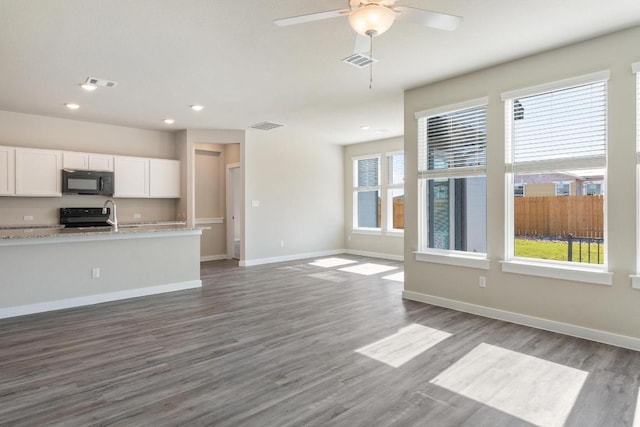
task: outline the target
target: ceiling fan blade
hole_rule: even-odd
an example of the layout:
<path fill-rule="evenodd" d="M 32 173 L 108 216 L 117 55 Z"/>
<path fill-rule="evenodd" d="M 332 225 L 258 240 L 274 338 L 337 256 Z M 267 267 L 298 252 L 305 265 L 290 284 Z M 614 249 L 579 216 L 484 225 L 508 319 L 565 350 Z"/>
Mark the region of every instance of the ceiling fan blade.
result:
<path fill-rule="evenodd" d="M 370 48 L 370 38 L 367 36 L 357 33 L 356 36 L 354 48 L 353 52 L 354 54 L 358 54 L 362 53 L 369 52 Z"/>
<path fill-rule="evenodd" d="M 334 18 L 346 15 L 351 11 L 347 10 L 340 9 L 342 10 L 332 10 L 328 11 L 320 12 L 297 16 L 287 18 L 277 19 L 273 21 L 275 25 L 282 26 L 286 26 L 298 24 L 320 20 Z"/>
<path fill-rule="evenodd" d="M 463 19 L 462 17 L 453 15 L 405 6 L 400 6 L 393 9 L 401 13 L 397 17 L 398 20 L 404 20 L 414 22 L 424 26 L 442 30 L 453 31 L 462 23 Z"/>

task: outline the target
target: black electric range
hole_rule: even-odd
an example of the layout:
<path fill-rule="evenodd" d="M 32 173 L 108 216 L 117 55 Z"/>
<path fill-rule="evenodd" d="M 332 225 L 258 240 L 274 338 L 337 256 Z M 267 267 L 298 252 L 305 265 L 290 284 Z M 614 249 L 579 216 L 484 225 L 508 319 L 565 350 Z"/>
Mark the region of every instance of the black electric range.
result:
<path fill-rule="evenodd" d="M 110 215 L 110 208 L 102 209 L 104 208 L 60 208 L 60 224 L 66 227 L 92 227 L 109 226 L 107 220 Z"/>

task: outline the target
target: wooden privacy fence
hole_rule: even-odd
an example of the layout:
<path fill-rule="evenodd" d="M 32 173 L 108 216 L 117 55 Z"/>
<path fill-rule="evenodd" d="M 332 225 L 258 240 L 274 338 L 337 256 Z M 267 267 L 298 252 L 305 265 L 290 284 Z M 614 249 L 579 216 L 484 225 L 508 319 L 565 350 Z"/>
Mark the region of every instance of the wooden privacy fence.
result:
<path fill-rule="evenodd" d="M 393 198 L 393 229 L 404 229 L 404 195 Z M 380 227 L 381 225 L 381 200 L 379 197 L 378 202 L 378 221 L 377 226 Z"/>
<path fill-rule="evenodd" d="M 516 236 L 560 236 L 565 237 L 570 233 L 575 236 L 599 238 L 603 238 L 603 196 L 545 196 L 541 197 L 519 197 L 514 199 L 514 230 Z"/>

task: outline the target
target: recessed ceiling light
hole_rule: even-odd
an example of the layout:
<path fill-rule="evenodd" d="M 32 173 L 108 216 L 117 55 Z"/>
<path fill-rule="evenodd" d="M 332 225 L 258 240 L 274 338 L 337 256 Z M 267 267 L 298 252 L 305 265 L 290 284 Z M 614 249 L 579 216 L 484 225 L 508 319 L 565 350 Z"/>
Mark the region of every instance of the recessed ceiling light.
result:
<path fill-rule="evenodd" d="M 64 105 L 71 110 L 76 110 L 80 108 L 81 107 L 77 104 L 73 103 L 68 103 Z"/>
<path fill-rule="evenodd" d="M 199 105 L 195 104 L 197 105 L 192 105 L 190 106 L 192 110 L 196 111 L 200 111 L 203 110 L 204 107 L 201 105 Z"/>
<path fill-rule="evenodd" d="M 359 127 L 361 128 L 360 129 L 364 131 L 367 130 L 371 129 L 370 128 L 370 126 L 368 125 L 363 125 Z"/>
<path fill-rule="evenodd" d="M 174 124 L 175 122 L 175 120 L 170 118 L 167 118 L 163 120 L 164 123 L 168 125 Z"/>
<path fill-rule="evenodd" d="M 386 133 L 390 131 L 387 129 L 379 129 L 375 131 L 378 133 Z"/>
<path fill-rule="evenodd" d="M 80 85 L 82 89 L 83 89 L 86 91 L 93 91 L 97 89 L 97 85 L 89 83 L 84 83 Z"/>

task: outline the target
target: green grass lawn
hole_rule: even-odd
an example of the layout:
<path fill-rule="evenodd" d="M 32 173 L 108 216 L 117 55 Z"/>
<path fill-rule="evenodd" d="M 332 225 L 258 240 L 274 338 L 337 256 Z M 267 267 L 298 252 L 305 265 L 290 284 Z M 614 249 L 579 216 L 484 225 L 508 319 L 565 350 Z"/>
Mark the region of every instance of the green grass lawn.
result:
<path fill-rule="evenodd" d="M 515 255 L 521 257 L 567 261 L 568 259 L 568 242 L 564 242 L 522 239 L 515 239 Z M 598 248 L 596 244 L 591 244 L 590 253 L 590 263 L 598 263 Z M 583 242 L 581 252 L 583 264 L 589 262 L 589 253 L 587 245 Z M 573 261 L 579 262 L 580 248 L 579 244 L 574 242 L 573 245 Z M 604 264 L 604 245 L 600 244 L 600 256 L 599 263 Z"/>

